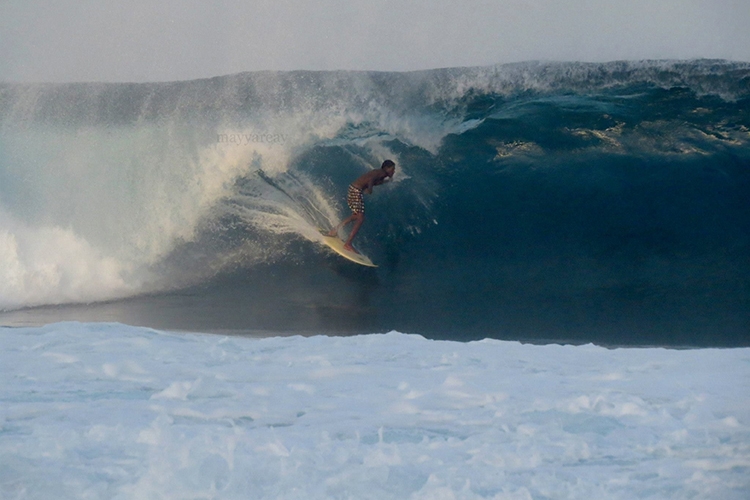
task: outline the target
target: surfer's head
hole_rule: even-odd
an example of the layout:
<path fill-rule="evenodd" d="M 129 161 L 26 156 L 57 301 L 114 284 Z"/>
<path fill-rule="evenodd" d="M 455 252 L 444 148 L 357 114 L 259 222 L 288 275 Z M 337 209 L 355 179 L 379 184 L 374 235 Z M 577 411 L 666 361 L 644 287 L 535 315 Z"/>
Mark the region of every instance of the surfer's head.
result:
<path fill-rule="evenodd" d="M 387 173 L 389 177 L 393 177 L 393 176 L 395 172 L 395 163 L 391 160 L 389 159 L 384 161 L 381 167 Z"/>

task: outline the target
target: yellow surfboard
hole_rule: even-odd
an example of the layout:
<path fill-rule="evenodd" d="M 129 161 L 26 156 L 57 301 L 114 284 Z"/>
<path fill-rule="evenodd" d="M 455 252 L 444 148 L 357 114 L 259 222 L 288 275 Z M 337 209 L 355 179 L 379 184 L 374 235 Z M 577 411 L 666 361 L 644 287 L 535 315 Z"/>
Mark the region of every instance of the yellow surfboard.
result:
<path fill-rule="evenodd" d="M 365 255 L 347 250 L 344 247 L 344 242 L 337 237 L 325 236 L 324 234 L 323 239 L 325 244 L 337 253 L 347 259 L 358 264 L 369 267 L 378 267 Z"/>

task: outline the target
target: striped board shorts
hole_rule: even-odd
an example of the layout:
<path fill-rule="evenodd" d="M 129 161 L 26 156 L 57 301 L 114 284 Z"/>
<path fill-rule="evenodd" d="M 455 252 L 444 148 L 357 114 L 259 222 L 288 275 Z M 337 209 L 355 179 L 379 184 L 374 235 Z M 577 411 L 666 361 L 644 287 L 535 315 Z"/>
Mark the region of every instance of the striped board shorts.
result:
<path fill-rule="evenodd" d="M 364 214 L 364 205 L 363 194 L 362 190 L 352 185 L 350 185 L 348 189 L 347 198 L 347 203 L 353 214 Z"/>

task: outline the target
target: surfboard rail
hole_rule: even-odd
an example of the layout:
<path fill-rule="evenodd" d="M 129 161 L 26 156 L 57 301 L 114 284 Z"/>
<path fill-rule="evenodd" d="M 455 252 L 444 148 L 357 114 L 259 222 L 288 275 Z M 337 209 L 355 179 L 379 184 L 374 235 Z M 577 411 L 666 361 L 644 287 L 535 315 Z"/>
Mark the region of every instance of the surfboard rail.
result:
<path fill-rule="evenodd" d="M 379 267 L 371 261 L 368 257 L 360 253 L 352 252 L 344 248 L 344 243 L 340 238 L 323 235 L 322 237 L 325 245 L 343 257 L 357 264 L 369 267 Z"/>

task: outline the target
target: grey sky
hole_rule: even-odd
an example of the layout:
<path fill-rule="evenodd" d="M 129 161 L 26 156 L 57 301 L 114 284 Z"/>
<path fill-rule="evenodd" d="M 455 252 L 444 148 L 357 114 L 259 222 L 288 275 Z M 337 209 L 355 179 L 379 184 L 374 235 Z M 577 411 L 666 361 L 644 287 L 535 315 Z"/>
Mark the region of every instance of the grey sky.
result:
<path fill-rule="evenodd" d="M 0 81 L 157 81 L 193 79 L 253 70 L 336 69 L 410 70 L 454 66 L 473 66 L 529 60 L 602 61 L 626 59 L 654 59 L 721 58 L 750 62 L 750 0 L 327 0 L 308 2 L 301 0 L 210 1 L 192 0 L 80 0 L 74 1 L 0 0 Z"/>

